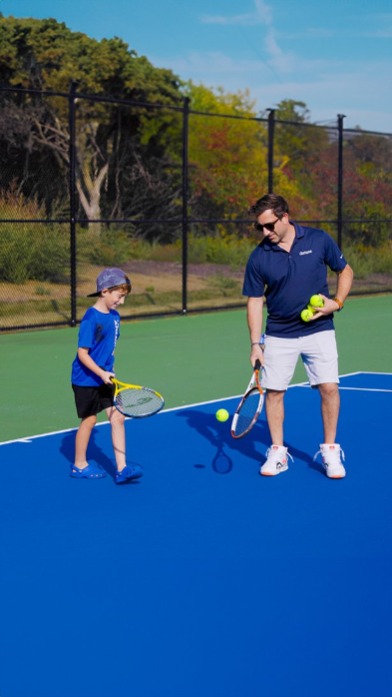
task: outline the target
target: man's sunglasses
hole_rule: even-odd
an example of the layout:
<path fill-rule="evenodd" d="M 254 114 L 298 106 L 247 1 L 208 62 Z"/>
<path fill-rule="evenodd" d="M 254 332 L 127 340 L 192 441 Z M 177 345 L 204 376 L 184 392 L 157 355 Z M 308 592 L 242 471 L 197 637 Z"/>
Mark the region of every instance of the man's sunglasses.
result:
<path fill-rule="evenodd" d="M 274 232 L 275 227 L 276 223 L 281 219 L 278 217 L 273 221 L 269 223 L 263 224 L 261 224 L 257 222 L 254 223 L 254 227 L 257 231 L 262 232 L 264 228 L 268 230 L 270 232 Z"/>

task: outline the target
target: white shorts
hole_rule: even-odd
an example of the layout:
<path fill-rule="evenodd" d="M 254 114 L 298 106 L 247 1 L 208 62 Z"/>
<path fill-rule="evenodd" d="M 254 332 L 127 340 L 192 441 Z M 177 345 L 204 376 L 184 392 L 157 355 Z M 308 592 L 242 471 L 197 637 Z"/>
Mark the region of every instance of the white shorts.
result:
<path fill-rule="evenodd" d="M 285 391 L 288 387 L 292 378 L 299 357 L 301 357 L 311 386 L 327 383 L 339 383 L 338 370 L 338 355 L 335 334 L 335 330 L 328 330 L 297 338 L 281 338 L 265 336 L 264 367 L 262 375 L 262 386 L 266 389 L 281 391 Z"/>

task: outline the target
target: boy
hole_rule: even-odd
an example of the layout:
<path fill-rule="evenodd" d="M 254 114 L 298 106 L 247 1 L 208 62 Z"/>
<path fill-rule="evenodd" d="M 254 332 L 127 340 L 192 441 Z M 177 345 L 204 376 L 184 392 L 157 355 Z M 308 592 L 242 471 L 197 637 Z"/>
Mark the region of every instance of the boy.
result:
<path fill-rule="evenodd" d="M 131 292 L 131 282 L 122 270 L 117 268 L 106 268 L 97 276 L 96 291 L 87 297 L 97 297 L 95 304 L 87 310 L 81 322 L 79 331 L 77 355 L 72 365 L 72 384 L 78 416 L 82 419 L 75 440 L 75 463 L 71 467 L 70 476 L 77 478 L 87 478 L 96 479 L 106 476 L 104 470 L 97 464 L 86 462 L 87 450 L 92 430 L 96 423 L 98 413 L 105 409 L 111 425 L 112 441 L 117 469 L 115 479 L 117 484 L 142 476 L 142 469 L 139 465 L 127 466 L 125 452 L 125 418 L 113 405 L 113 385 L 110 378 L 116 374 L 113 372 L 115 347 L 120 334 L 120 316 L 116 308 L 123 304 L 126 296 Z"/>

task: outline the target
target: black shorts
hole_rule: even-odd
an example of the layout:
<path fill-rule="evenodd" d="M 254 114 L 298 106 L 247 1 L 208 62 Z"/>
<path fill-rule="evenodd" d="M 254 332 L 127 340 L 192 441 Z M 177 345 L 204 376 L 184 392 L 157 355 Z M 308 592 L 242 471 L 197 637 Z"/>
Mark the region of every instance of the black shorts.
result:
<path fill-rule="evenodd" d="M 97 414 L 105 409 L 110 408 L 113 404 L 114 386 L 105 384 L 96 387 L 73 385 L 72 386 L 74 393 L 77 413 L 80 418 L 84 418 Z"/>

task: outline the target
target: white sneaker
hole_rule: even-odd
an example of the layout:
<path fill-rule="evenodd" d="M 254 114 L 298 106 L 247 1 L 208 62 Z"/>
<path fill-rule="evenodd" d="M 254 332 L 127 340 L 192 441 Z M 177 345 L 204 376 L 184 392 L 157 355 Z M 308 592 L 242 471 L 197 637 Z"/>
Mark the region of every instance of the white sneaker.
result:
<path fill-rule="evenodd" d="M 313 458 L 315 461 L 317 457 L 321 452 L 322 459 L 322 463 L 327 475 L 329 478 L 338 479 L 346 477 L 346 472 L 341 460 L 341 455 L 344 462 L 345 458 L 345 455 L 339 444 L 321 444 L 320 449 Z"/>
<path fill-rule="evenodd" d="M 272 445 L 266 452 L 267 459 L 260 469 L 260 475 L 273 476 L 280 474 L 288 469 L 288 458 L 293 459 L 288 452 L 288 448 L 284 446 Z"/>

